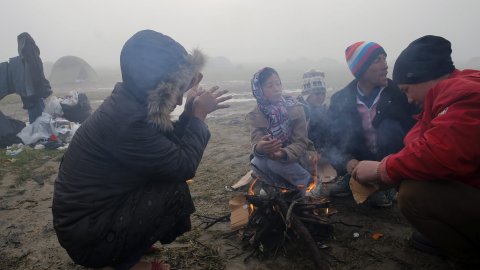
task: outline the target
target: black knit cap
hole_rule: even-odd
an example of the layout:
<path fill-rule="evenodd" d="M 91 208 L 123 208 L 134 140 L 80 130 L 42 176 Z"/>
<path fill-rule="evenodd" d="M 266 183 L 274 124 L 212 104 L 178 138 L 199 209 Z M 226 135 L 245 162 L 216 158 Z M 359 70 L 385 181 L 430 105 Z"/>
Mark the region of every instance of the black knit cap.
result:
<path fill-rule="evenodd" d="M 428 35 L 411 42 L 401 53 L 394 64 L 393 75 L 393 80 L 398 84 L 413 84 L 420 83 L 435 79 L 450 73 L 456 69 L 451 58 L 451 43 L 443 37 Z"/>

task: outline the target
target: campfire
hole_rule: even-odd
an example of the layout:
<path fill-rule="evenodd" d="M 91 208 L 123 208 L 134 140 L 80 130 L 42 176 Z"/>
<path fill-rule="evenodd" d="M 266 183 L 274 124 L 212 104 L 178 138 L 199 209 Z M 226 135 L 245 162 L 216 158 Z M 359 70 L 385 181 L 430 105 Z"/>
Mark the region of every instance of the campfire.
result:
<path fill-rule="evenodd" d="M 251 255 L 260 256 L 276 255 L 280 251 L 285 251 L 285 245 L 291 241 L 303 241 L 308 249 L 312 253 L 309 257 L 313 259 L 318 269 L 327 269 L 329 268 L 323 255 L 320 251 L 319 246 L 324 246 L 325 241 L 330 238 L 333 232 L 333 227 L 329 219 L 329 215 L 335 211 L 329 211 L 329 200 L 325 198 L 303 196 L 299 190 L 293 190 L 282 188 L 272 187 L 262 181 L 255 180 L 251 183 L 248 193 L 245 197 L 248 204 L 248 221 L 244 228 L 242 238 L 250 244 L 254 250 Z M 317 184 L 316 176 L 314 180 L 307 188 L 307 192 L 314 189 Z"/>

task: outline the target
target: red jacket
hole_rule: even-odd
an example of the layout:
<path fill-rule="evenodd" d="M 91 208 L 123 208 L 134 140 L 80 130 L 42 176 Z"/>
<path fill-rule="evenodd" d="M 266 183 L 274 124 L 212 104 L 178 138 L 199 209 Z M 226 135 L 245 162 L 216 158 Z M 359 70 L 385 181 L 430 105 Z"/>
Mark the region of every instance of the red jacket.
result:
<path fill-rule="evenodd" d="M 461 182 L 480 189 L 480 71 L 474 70 L 455 71 L 448 79 L 443 80 L 430 89 L 425 98 L 423 111 L 419 116 L 419 120 L 407 135 L 404 140 L 405 147 L 397 153 L 386 157 L 380 165 L 380 173 L 383 182 L 394 185 L 405 179 L 422 181 L 441 180 L 452 180 Z"/>

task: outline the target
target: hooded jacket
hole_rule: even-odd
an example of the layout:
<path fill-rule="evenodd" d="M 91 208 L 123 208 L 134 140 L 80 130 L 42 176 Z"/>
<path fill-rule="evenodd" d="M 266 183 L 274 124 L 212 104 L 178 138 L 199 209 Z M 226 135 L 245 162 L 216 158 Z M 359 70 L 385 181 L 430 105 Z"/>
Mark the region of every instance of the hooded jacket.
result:
<path fill-rule="evenodd" d="M 45 98 L 51 95 L 52 91 L 49 81 L 45 77 L 43 67 L 43 63 L 40 57 L 40 51 L 34 40 L 28 33 L 24 32 L 17 36 L 18 46 L 18 50 L 19 56 L 14 57 L 9 59 L 9 62 L 0 63 L 0 100 L 5 96 L 9 94 L 16 93 L 22 97 L 22 100 L 26 109 L 33 107 L 37 102 L 38 98 Z"/>
<path fill-rule="evenodd" d="M 26 110 L 32 107 L 37 103 L 39 98 L 45 98 L 51 95 L 52 91 L 49 81 L 45 78 L 42 61 L 40 57 L 40 51 L 34 40 L 28 33 L 24 32 L 17 37 L 18 43 L 18 50 L 19 56 L 10 58 L 9 63 L 8 72 L 10 88 L 14 89 L 16 93 L 22 97 L 23 106 Z"/>
<path fill-rule="evenodd" d="M 200 119 L 183 114 L 175 124 L 170 119 L 170 113 L 174 108 L 178 97 L 183 94 L 193 77 L 204 64 L 204 56 L 197 50 L 191 55 L 179 44 L 169 37 L 150 30 L 144 30 L 136 34 L 126 42 L 121 53 L 121 67 L 123 82 L 116 85 L 112 93 L 95 112 L 82 125 L 75 134 L 61 162 L 54 189 L 53 208 L 54 226 L 62 246 L 71 246 L 83 242 L 93 241 L 105 232 L 116 212 L 132 193 L 156 183 L 183 183 L 194 176 L 210 136 L 207 126 Z M 95 232 L 93 239 L 83 239 L 86 230 Z"/>
<path fill-rule="evenodd" d="M 391 185 L 395 185 L 406 179 L 420 181 L 447 180 L 458 181 L 480 189 L 480 71 L 472 70 L 456 71 L 455 70 L 450 77 L 440 82 L 429 90 L 424 100 L 424 110 L 419 116 L 419 120 L 404 139 L 405 148 L 395 154 L 390 155 L 383 160 L 380 166 L 380 171 L 383 181 Z"/>

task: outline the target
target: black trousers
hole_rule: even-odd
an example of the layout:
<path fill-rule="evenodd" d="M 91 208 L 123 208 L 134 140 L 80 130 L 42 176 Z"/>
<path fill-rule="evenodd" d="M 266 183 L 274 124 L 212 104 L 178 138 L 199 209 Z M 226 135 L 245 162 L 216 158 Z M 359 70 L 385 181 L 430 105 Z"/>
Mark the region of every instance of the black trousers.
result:
<path fill-rule="evenodd" d="M 463 262 L 480 265 L 480 189 L 475 188 L 453 180 L 431 181 L 426 182 L 409 180 L 403 180 L 399 189 L 398 199 L 400 208 L 403 214 L 416 229 L 423 234 L 437 246 L 444 250 L 450 256 Z"/>
<path fill-rule="evenodd" d="M 150 182 L 127 196 L 121 205 L 115 206 L 114 215 L 104 215 L 94 221 L 103 222 L 109 226 L 91 226 L 96 228 L 101 227 L 106 228 L 99 239 L 93 243 L 82 243 L 81 239 L 76 243 L 64 247 L 75 263 L 88 267 L 96 268 L 109 266 L 118 269 L 129 269 L 139 261 L 152 244 L 158 241 L 164 244 L 174 241 L 176 237 L 191 229 L 190 214 L 194 212 L 194 207 L 187 183 L 156 183 Z"/>

